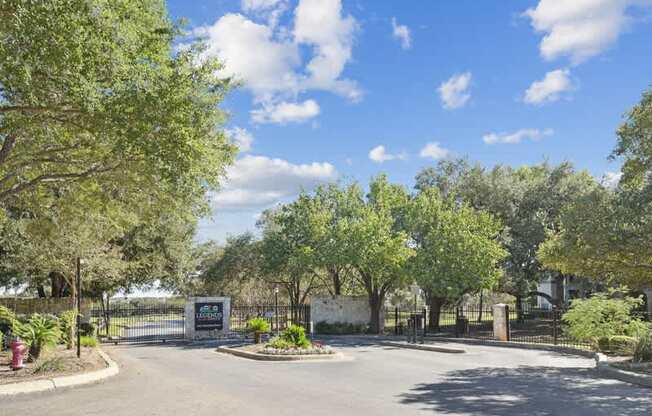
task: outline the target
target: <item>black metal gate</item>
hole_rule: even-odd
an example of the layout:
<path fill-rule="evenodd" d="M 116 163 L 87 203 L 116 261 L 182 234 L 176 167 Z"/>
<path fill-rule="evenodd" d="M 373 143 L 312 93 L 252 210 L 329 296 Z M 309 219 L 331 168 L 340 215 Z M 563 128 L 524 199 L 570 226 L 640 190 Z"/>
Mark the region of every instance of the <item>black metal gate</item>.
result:
<path fill-rule="evenodd" d="M 274 305 L 270 304 L 264 305 L 236 305 L 231 305 L 230 324 L 230 328 L 232 332 L 239 333 L 246 333 L 247 329 L 247 322 L 253 318 L 264 318 L 269 322 L 270 326 L 273 331 L 286 329 L 289 324 L 303 325 L 307 333 L 310 330 L 309 323 L 311 319 L 310 314 L 310 305 L 298 305 L 294 306 L 286 305 Z"/>
<path fill-rule="evenodd" d="M 99 309 L 91 309 L 91 322 L 96 326 L 98 337 L 102 342 L 121 343 L 133 343 L 157 341 L 164 341 L 184 338 L 185 324 L 185 311 L 183 306 L 172 306 L 163 304 L 142 306 L 134 305 L 117 305 L 105 310 Z"/>

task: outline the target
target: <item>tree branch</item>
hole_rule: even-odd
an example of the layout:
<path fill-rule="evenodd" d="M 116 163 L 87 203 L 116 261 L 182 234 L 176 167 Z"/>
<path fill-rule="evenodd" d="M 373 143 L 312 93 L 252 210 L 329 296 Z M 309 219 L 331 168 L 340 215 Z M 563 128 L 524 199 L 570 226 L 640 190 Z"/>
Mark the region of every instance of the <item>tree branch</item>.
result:
<path fill-rule="evenodd" d="M 2 192 L 0 192 L 0 201 L 1 201 L 12 195 L 30 188 L 34 187 L 40 183 L 49 182 L 53 182 L 69 180 L 82 179 L 96 174 L 103 173 L 116 169 L 122 162 L 109 166 L 97 166 L 81 172 L 76 172 L 53 174 L 48 174 L 40 175 L 29 181 L 15 185 L 9 189 Z"/>
<path fill-rule="evenodd" d="M 46 112 L 51 112 L 76 113 L 80 113 L 80 111 L 75 109 L 63 107 L 59 108 L 60 107 L 29 106 L 0 106 L 0 113 L 11 112 L 27 112 L 31 113 Z"/>
<path fill-rule="evenodd" d="M 11 152 L 15 143 L 16 139 L 16 135 L 7 135 L 4 140 L 1 148 L 0 149 L 0 166 L 4 163 Z"/>

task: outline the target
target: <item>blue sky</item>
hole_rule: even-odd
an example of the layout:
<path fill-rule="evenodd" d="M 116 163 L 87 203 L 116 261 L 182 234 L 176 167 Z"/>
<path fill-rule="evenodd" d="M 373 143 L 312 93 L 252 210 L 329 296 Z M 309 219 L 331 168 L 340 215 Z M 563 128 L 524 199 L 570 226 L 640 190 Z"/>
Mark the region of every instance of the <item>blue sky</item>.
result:
<path fill-rule="evenodd" d="M 652 85 L 652 0 L 412 1 L 285 0 L 171 1 L 167 2 L 171 16 L 188 18 L 193 35 L 205 38 L 209 46 L 207 53 L 225 60 L 224 74 L 241 78 L 243 86 L 230 95 L 223 106 L 231 115 L 227 126 L 231 139 L 241 144 L 241 152 L 222 191 L 213 196 L 214 216 L 201 222 L 198 239 L 223 241 L 226 235 L 253 229 L 256 216 L 264 209 L 294 197 L 302 189 L 310 190 L 320 182 L 340 179 L 367 182 L 370 177 L 384 171 L 394 181 L 412 187 L 415 175 L 422 167 L 434 165 L 440 158 L 464 156 L 488 166 L 499 163 L 514 165 L 567 160 L 599 177 L 619 170 L 619 163 L 606 160 L 615 143 L 614 133 L 625 111 L 638 101 L 643 90 Z"/>

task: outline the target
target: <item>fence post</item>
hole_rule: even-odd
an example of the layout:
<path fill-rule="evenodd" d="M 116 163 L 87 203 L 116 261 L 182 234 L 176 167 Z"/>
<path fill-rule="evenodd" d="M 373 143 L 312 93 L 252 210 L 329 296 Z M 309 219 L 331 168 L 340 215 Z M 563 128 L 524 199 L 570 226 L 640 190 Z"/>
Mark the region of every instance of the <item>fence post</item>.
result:
<path fill-rule="evenodd" d="M 399 329 L 398 325 L 399 317 L 399 312 L 398 307 L 395 307 L 394 316 L 395 323 L 394 328 L 395 335 L 399 335 Z"/>
<path fill-rule="evenodd" d="M 558 345 L 558 311 L 557 309 L 553 307 L 552 314 L 553 312 L 553 341 L 554 345 Z"/>
<path fill-rule="evenodd" d="M 459 336 L 459 324 L 458 326 L 459 318 L 459 307 L 456 307 L 455 310 L 455 322 L 454 326 L 455 330 L 455 337 L 458 338 Z"/>
<path fill-rule="evenodd" d="M 511 339 L 511 331 L 510 314 L 509 305 L 505 305 L 506 326 L 506 341 L 510 341 Z"/>
<path fill-rule="evenodd" d="M 427 309 L 425 306 L 423 309 L 423 335 L 425 336 L 427 332 Z"/>
<path fill-rule="evenodd" d="M 493 306 L 493 329 L 494 339 L 501 341 L 509 341 L 510 337 L 509 320 L 509 309 L 508 305 L 502 304 L 497 304 Z"/>

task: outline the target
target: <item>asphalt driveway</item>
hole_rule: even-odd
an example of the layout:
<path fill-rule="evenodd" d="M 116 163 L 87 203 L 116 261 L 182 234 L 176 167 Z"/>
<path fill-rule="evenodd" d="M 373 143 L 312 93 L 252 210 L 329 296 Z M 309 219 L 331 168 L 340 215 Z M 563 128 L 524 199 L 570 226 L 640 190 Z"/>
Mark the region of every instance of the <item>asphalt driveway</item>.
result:
<path fill-rule="evenodd" d="M 216 353 L 212 347 L 181 345 L 118 346 L 105 349 L 122 365 L 119 375 L 100 384 L 41 394 L 0 399 L 0 416 L 39 416 L 104 415 L 108 416 L 255 415 L 335 415 L 339 416 L 406 415 L 548 415 L 627 416 L 652 414 L 652 390 L 598 377 L 594 374 L 592 360 L 548 352 L 477 346 L 463 346 L 468 354 L 448 354 L 399 349 L 346 340 L 338 342 L 338 346 L 350 359 L 336 362 L 269 363 L 252 361 Z"/>

